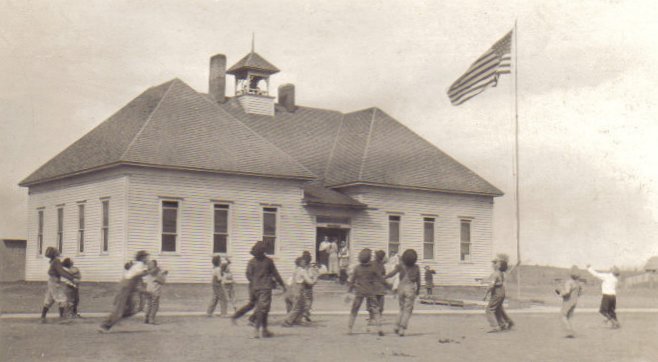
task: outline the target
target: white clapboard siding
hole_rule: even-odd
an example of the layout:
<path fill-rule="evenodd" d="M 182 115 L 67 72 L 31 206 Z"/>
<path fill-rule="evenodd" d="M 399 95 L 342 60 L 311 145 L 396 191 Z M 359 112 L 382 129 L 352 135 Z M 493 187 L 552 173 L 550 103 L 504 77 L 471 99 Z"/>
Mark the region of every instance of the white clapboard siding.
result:
<path fill-rule="evenodd" d="M 141 249 L 149 251 L 151 257 L 157 259 L 160 266 L 170 272 L 168 280 L 172 282 L 185 282 L 206 283 L 210 281 L 213 238 L 213 199 L 229 203 L 230 215 L 228 254 L 232 256 L 232 270 L 237 282 L 246 283 L 245 271 L 247 262 L 252 257 L 249 253 L 254 242 L 262 238 L 262 209 L 268 204 L 278 208 L 276 252 L 273 258 L 284 279 L 292 272 L 295 258 L 304 250 L 313 250 L 315 243 L 315 220 L 302 205 L 302 182 L 270 178 L 154 170 L 136 170 L 130 174 L 128 216 L 129 222 L 128 251 L 130 255 Z M 161 201 L 169 198 L 179 201 L 177 253 L 161 253 Z"/>
<path fill-rule="evenodd" d="M 420 266 L 430 265 L 436 270 L 435 283 L 447 285 L 474 285 L 479 283 L 475 279 L 488 276 L 491 272 L 490 261 L 493 253 L 492 246 L 492 237 L 493 197 L 483 196 L 459 195 L 435 192 L 360 186 L 348 188 L 341 191 L 368 205 L 369 209 L 356 215 L 352 221 L 351 243 L 352 255 L 356 255 L 360 249 L 366 247 L 376 250 L 388 250 L 388 216 L 392 214 L 401 216 L 400 252 L 410 247 L 418 252 Z M 435 260 L 423 260 L 423 217 L 435 217 Z M 471 257 L 469 262 L 460 262 L 460 217 L 471 217 Z"/>
<path fill-rule="evenodd" d="M 247 113 L 270 116 L 274 116 L 274 97 L 254 95 L 240 95 L 238 99 L 244 110 Z"/>
<path fill-rule="evenodd" d="M 57 246 L 57 209 L 59 204 L 64 208 L 63 249 L 62 258 L 69 257 L 73 259 L 75 264 L 80 270 L 84 281 L 119 281 L 124 259 L 125 221 L 125 200 L 127 177 L 116 171 L 104 171 L 91 176 L 80 176 L 73 180 L 52 182 L 44 185 L 30 187 L 28 201 L 28 238 L 26 254 L 26 280 L 47 280 L 48 259 L 37 254 L 38 208 L 44 209 L 43 252 L 49 246 Z M 101 198 L 109 198 L 109 253 L 101 253 Z M 85 203 L 85 250 L 82 254 L 78 252 L 78 205 L 81 201 Z"/>

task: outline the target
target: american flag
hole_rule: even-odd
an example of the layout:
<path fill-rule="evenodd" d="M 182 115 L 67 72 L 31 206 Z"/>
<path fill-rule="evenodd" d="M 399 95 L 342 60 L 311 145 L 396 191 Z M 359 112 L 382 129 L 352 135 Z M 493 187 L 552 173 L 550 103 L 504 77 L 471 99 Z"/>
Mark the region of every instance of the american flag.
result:
<path fill-rule="evenodd" d="M 510 31 L 472 64 L 466 72 L 451 85 L 447 93 L 453 106 L 456 106 L 461 104 L 481 93 L 489 87 L 495 87 L 501 74 L 511 74 L 511 44 L 513 31 Z"/>

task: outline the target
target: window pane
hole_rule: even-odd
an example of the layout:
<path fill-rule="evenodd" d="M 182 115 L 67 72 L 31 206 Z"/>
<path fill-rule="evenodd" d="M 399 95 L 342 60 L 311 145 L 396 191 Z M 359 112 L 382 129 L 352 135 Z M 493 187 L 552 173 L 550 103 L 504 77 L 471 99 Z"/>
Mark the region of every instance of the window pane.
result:
<path fill-rule="evenodd" d="M 176 201 L 163 201 L 162 203 L 163 207 L 167 207 L 176 208 L 178 207 L 178 202 Z"/>
<path fill-rule="evenodd" d="M 84 222 L 85 217 L 84 213 L 85 211 L 85 207 L 84 205 L 80 205 L 78 206 L 79 210 L 79 229 L 84 229 Z"/>
<path fill-rule="evenodd" d="M 214 225 L 214 229 L 215 233 L 227 233 L 228 231 L 228 210 L 216 209 L 215 208 L 214 217 L 215 221 Z"/>
<path fill-rule="evenodd" d="M 102 218 L 103 226 L 108 226 L 109 224 L 109 201 L 103 201 L 102 204 Z"/>
<path fill-rule="evenodd" d="M 64 209 L 60 208 L 58 210 L 58 232 L 62 232 L 63 228 L 63 210 Z"/>
<path fill-rule="evenodd" d="M 63 251 L 63 237 L 62 233 L 58 233 L 58 240 L 57 244 L 58 246 L 58 250 L 61 254 Z"/>
<path fill-rule="evenodd" d="M 213 253 L 227 253 L 227 235 L 215 234 L 214 237 L 213 249 Z"/>
<path fill-rule="evenodd" d="M 389 241 L 392 242 L 399 242 L 400 238 L 399 239 L 400 227 L 399 222 L 389 222 Z"/>
<path fill-rule="evenodd" d="M 470 255 L 470 244 L 468 243 L 461 243 L 461 260 L 466 260 L 466 256 Z"/>
<path fill-rule="evenodd" d="M 263 234 L 265 235 L 272 236 L 276 235 L 276 215 L 275 213 L 265 212 L 263 216 Z"/>
<path fill-rule="evenodd" d="M 163 212 L 162 231 L 170 233 L 176 233 L 177 229 L 176 221 L 177 217 L 177 209 L 169 209 L 165 208 L 162 212 Z"/>
<path fill-rule="evenodd" d="M 464 242 L 470 242 L 471 238 L 470 237 L 470 223 L 468 222 L 462 222 L 461 225 L 461 241 Z"/>
<path fill-rule="evenodd" d="M 428 243 L 424 243 L 424 259 L 433 259 L 434 257 L 434 244 Z"/>
<path fill-rule="evenodd" d="M 263 239 L 263 240 L 265 244 L 265 250 L 266 254 L 274 255 L 275 245 L 275 237 L 264 236 Z"/>
<path fill-rule="evenodd" d="M 162 251 L 171 252 L 175 252 L 176 250 L 176 235 L 168 234 L 163 234 L 162 237 Z"/>
<path fill-rule="evenodd" d="M 81 230 L 79 232 L 79 251 L 80 253 L 84 252 L 84 232 L 85 231 Z"/>
<path fill-rule="evenodd" d="M 434 241 L 434 223 L 432 222 L 425 222 L 424 225 L 424 242 L 431 243 L 435 242 Z"/>
<path fill-rule="evenodd" d="M 108 228 L 103 228 L 102 233 L 102 251 L 108 251 L 109 243 L 109 232 Z"/>

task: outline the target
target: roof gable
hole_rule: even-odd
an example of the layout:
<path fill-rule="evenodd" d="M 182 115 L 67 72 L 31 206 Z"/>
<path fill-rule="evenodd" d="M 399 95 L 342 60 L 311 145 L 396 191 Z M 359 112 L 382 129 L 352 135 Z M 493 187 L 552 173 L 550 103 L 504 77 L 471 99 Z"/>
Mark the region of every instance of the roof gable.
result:
<path fill-rule="evenodd" d="M 291 178 L 312 179 L 318 178 L 300 163 L 255 132 L 215 103 L 198 93 L 181 81 L 177 79 L 146 91 L 114 115 L 51 160 L 23 181 L 22 186 L 115 164 L 132 164 L 190 169 Z"/>
<path fill-rule="evenodd" d="M 51 159 L 21 182 L 21 186 L 40 181 L 99 167 L 119 161 L 121 157 L 160 101 L 173 82 L 169 81 L 161 85 L 150 88 L 130 102 L 109 118 Z"/>

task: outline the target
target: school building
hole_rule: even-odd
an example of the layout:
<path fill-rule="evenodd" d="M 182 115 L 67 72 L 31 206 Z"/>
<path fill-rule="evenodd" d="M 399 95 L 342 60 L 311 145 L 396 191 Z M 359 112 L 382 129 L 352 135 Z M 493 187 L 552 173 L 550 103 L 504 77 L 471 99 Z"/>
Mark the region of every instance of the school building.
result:
<path fill-rule="evenodd" d="M 419 262 L 437 269 L 437 284 L 471 284 L 489 272 L 492 253 L 492 212 L 495 198 L 504 193 L 376 107 L 348 113 L 296 105 L 294 85 L 281 85 L 275 98 L 270 91 L 269 80 L 279 69 L 253 51 L 229 68 L 223 54 L 211 57 L 208 94 L 196 91 L 178 78 L 148 89 L 103 122 L 19 183 L 29 190 L 29 213 L 26 270 L 26 280 L 45 280 L 48 262 L 43 254 L 47 246 L 54 246 L 76 262 L 86 281 L 117 281 L 122 276 L 123 263 L 143 248 L 169 272 L 171 282 L 209 282 L 212 254 L 231 255 L 236 281 L 247 282 L 244 273 L 251 246 L 258 240 L 268 241 L 269 252 L 284 277 L 293 270 L 294 260 L 303 250 L 316 251 L 324 236 L 348 242 L 353 262 L 359 250 L 365 247 L 395 252 L 414 247 L 419 253 Z M 233 77 L 234 97 L 226 96 L 228 75 Z"/>

